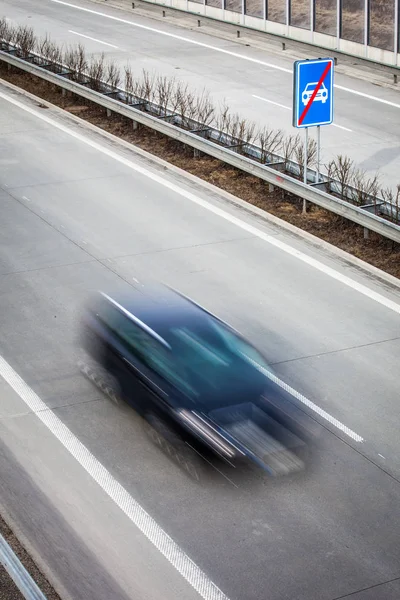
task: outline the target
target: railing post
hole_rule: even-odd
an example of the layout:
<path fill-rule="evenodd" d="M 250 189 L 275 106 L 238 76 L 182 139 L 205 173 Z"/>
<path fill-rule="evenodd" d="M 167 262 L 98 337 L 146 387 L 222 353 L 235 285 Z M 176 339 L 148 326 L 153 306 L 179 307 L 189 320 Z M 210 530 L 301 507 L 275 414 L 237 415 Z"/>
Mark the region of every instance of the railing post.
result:
<path fill-rule="evenodd" d="M 395 0 L 395 6 L 394 27 L 394 64 L 397 65 L 397 55 L 399 51 L 399 8 L 400 0 Z"/>
<path fill-rule="evenodd" d="M 336 34 L 337 46 L 338 51 L 340 48 L 341 30 L 341 28 L 342 18 L 341 20 L 342 12 L 342 4 L 341 0 L 337 0 L 337 7 L 336 24 L 337 30 Z"/>
<path fill-rule="evenodd" d="M 365 57 L 369 56 L 368 55 L 369 33 L 369 21 L 370 23 L 369 15 L 369 11 L 370 5 L 369 0 L 364 0 L 364 49 Z"/>

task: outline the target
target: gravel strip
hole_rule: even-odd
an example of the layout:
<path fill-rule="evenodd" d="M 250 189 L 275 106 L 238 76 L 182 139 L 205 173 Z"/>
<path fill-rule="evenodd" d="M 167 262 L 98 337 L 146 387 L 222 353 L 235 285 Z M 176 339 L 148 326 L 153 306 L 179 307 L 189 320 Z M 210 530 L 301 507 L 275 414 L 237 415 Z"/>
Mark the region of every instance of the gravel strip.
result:
<path fill-rule="evenodd" d="M 48 600 L 61 600 L 59 596 L 54 590 L 47 580 L 42 574 L 32 559 L 23 547 L 0 515 L 0 532 L 10 546 L 21 562 Z M 0 600 L 25 600 L 4 568 L 0 565 Z"/>

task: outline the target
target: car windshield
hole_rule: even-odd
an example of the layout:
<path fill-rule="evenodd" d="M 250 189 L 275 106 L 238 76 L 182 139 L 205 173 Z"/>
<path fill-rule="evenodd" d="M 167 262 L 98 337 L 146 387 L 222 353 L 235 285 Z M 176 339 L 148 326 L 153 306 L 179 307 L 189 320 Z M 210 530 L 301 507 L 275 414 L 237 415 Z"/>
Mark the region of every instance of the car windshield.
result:
<path fill-rule="evenodd" d="M 240 393 L 246 387 L 263 385 L 264 375 L 265 370 L 271 372 L 270 367 L 258 351 L 235 333 L 212 319 L 210 319 L 205 327 L 203 322 L 201 327 L 179 326 L 170 329 L 170 338 L 175 360 L 181 373 L 186 381 L 187 387 L 194 391 L 196 398 L 201 399 L 211 398 L 222 393 L 228 393 L 230 396 L 236 392 Z"/>

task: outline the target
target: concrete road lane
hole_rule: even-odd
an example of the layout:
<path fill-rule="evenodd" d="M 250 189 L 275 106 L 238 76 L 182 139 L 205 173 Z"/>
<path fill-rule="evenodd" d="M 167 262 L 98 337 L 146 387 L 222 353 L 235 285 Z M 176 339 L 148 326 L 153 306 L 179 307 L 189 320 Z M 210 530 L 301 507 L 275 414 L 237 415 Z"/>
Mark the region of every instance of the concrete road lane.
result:
<path fill-rule="evenodd" d="M 400 350 L 399 291 L 317 247 L 226 202 L 218 191 L 210 193 L 198 183 L 164 170 L 135 153 L 107 141 L 104 136 L 73 124 L 71 118 L 50 109 L 42 111 L 32 102 L 1 87 L 0 157 L 5 157 L 0 174 L 2 226 L 0 230 L 2 254 L 0 308 L 1 354 L 45 403 L 230 599 L 291 598 L 329 600 L 358 593 L 359 600 L 397 598 L 400 556 L 398 543 L 399 457 L 398 427 L 400 420 L 394 358 Z M 149 274 L 181 289 L 249 335 L 265 351 L 280 376 L 332 416 L 366 440 L 356 443 L 345 430 L 314 414 L 324 428 L 316 470 L 301 478 L 274 482 L 254 476 L 229 481 L 217 473 L 201 487 L 195 486 L 149 442 L 136 415 L 126 407 L 114 407 L 78 373 L 75 363 L 76 320 L 86 294 L 92 289 L 138 287 Z M 126 572 L 129 561 L 135 574 L 139 569 L 141 536 L 111 504 L 97 496 L 102 492 L 75 464 L 11 390 L 0 395 L 1 436 L 5 453 L 11 452 L 29 478 L 27 490 L 37 483 L 50 506 L 60 511 L 79 538 L 68 536 L 67 557 L 83 543 L 84 565 L 103 565 L 129 598 L 145 597 L 143 589 L 149 585 L 149 597 L 154 597 L 164 576 L 173 590 L 181 585 L 170 567 L 146 548 L 142 579 L 131 589 L 132 574 Z M 40 551 L 49 557 L 56 522 L 52 515 Z M 68 579 L 66 563 L 50 562 L 63 586 Z M 111 549 L 106 544 L 115 521 L 117 530 Z M 15 518 L 24 514 L 24 500 L 19 497 Z M 8 469 L 6 478 L 17 495 L 17 483 Z M 11 497 L 2 492 L 2 501 L 12 507 Z M 78 504 L 81 481 L 84 489 L 83 504 Z M 26 535 L 33 539 L 35 534 L 25 522 Z M 77 579 L 84 577 L 85 568 L 77 572 Z M 66 476 L 58 489 L 60 473 Z"/>
<path fill-rule="evenodd" d="M 80 1 L 61 3 L 49 1 L 38 3 L 31 0 L 0 0 L 0 11 L 15 23 L 31 25 L 41 36 L 49 33 L 54 39 L 66 44 L 82 42 L 90 53 L 104 53 L 123 67 L 128 61 L 137 75 L 144 69 L 159 74 L 178 77 L 200 91 L 205 87 L 219 104 L 226 100 L 233 110 L 263 125 L 267 124 L 282 128 L 289 134 L 294 132 L 291 123 L 292 81 L 291 73 L 293 61 L 256 47 L 247 48 L 237 43 L 183 28 L 136 15 L 129 11 L 116 10 L 101 3 Z M 395 187 L 399 181 L 398 175 L 400 122 L 400 97 L 397 92 L 342 74 L 336 74 L 336 84 L 341 87 L 335 90 L 335 125 L 322 129 L 322 162 L 326 163 L 331 157 L 344 152 L 353 158 L 360 168 L 369 172 L 382 171 L 382 185 Z M 372 98 L 379 98 L 390 104 L 381 104 Z"/>

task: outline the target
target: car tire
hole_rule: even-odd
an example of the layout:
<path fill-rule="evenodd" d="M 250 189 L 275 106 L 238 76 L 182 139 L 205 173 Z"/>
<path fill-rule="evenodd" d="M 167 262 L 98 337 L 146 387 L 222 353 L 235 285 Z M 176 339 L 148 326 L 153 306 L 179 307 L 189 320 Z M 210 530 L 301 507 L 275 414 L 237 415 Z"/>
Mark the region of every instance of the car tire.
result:
<path fill-rule="evenodd" d="M 144 421 L 144 428 L 146 433 L 153 443 L 159 447 L 168 458 L 184 471 L 186 475 L 196 482 L 200 482 L 204 475 L 205 464 L 203 459 L 176 433 L 163 421 L 152 413 L 145 415 Z"/>

